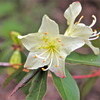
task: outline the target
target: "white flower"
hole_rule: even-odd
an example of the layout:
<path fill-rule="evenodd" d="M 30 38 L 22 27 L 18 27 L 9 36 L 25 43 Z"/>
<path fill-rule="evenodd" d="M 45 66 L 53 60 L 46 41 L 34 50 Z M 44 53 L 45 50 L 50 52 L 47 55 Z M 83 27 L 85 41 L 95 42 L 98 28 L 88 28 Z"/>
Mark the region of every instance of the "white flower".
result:
<path fill-rule="evenodd" d="M 78 2 L 74 2 L 71 4 L 70 5 L 68 9 L 67 8 L 64 14 L 64 16 L 67 20 L 67 23 L 69 26 L 66 31 L 64 35 L 68 37 L 78 37 L 79 38 L 80 37 L 83 42 L 87 44 L 93 51 L 96 55 L 100 53 L 100 52 L 99 48 L 94 47 L 91 43 L 90 40 L 93 40 L 98 38 L 100 33 L 95 32 L 97 31 L 93 32 L 94 31 L 90 28 L 96 23 L 96 18 L 93 14 L 92 17 L 94 18 L 92 24 L 90 26 L 84 25 L 86 24 L 80 23 L 80 22 L 83 17 L 83 15 L 79 20 L 79 21 L 75 23 L 75 20 L 76 18 L 80 13 L 82 9 L 80 2 L 76 1 Z"/>
<path fill-rule="evenodd" d="M 57 23 L 49 18 L 47 15 L 45 15 L 43 16 L 42 25 L 40 27 L 39 31 L 37 33 L 33 33 L 23 36 L 19 36 L 19 39 L 21 39 L 23 44 L 26 48 L 26 49 L 30 51 L 30 52 L 27 59 L 25 64 L 24 67 L 28 69 L 35 69 L 42 68 L 43 71 L 49 70 L 53 72 L 59 77 L 65 78 L 63 77 L 67 76 L 65 74 L 65 59 L 70 53 L 76 49 L 81 47 L 81 45 L 84 45 L 84 42 L 80 39 L 77 40 L 77 38 L 68 37 L 59 34 L 59 28 Z M 44 66 L 48 66 L 47 68 L 43 68 Z"/>

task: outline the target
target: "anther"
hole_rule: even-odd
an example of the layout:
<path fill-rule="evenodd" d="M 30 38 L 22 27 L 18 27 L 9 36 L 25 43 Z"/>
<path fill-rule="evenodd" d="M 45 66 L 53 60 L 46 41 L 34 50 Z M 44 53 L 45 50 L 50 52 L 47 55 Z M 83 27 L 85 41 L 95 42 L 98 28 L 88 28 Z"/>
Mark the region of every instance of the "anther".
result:
<path fill-rule="evenodd" d="M 57 65 L 55 65 L 55 67 L 60 67 Z"/>
<path fill-rule="evenodd" d="M 93 33 L 97 33 L 97 31 L 98 30 L 94 29 Z"/>
<path fill-rule="evenodd" d="M 58 40 L 56 41 L 61 42 L 61 40 Z"/>
<path fill-rule="evenodd" d="M 47 61 L 43 60 L 43 63 Z"/>
<path fill-rule="evenodd" d="M 60 42 L 62 41 L 58 38 L 56 38 L 58 42 Z"/>
<path fill-rule="evenodd" d="M 44 33 L 46 35 L 49 33 Z"/>
<path fill-rule="evenodd" d="M 44 71 L 45 71 L 45 68 L 40 68 Z"/>
<path fill-rule="evenodd" d="M 37 56 L 34 56 L 32 57 L 37 58 Z"/>
<path fill-rule="evenodd" d="M 60 56 L 58 57 L 62 58 L 64 57 Z"/>
<path fill-rule="evenodd" d="M 92 37 L 88 39 L 90 40 L 95 40 L 99 38 L 99 35 L 95 36 L 97 37 Z"/>

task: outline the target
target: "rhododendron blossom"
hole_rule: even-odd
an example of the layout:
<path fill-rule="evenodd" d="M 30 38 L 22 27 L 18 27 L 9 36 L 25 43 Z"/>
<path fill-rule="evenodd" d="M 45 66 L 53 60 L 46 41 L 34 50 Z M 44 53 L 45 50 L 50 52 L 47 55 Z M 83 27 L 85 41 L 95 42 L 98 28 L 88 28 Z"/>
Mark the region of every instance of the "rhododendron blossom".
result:
<path fill-rule="evenodd" d="M 30 52 L 27 59 L 25 64 L 24 67 L 31 70 L 40 68 L 44 71 L 49 70 L 53 72 L 59 77 L 63 78 L 66 77 L 65 72 L 65 60 L 66 56 L 67 56 L 73 51 L 81 47 L 85 43 L 79 38 L 68 37 L 59 34 L 59 28 L 57 23 L 49 18 L 47 15 L 44 15 L 42 21 L 42 23 L 38 32 L 36 33 L 31 33 L 27 35 L 23 36 L 20 36 L 17 38 L 21 39 L 21 40 L 23 44 L 26 48 L 26 49 L 30 51 Z M 43 67 L 46 66 L 47 66 L 47 68 Z"/>
<path fill-rule="evenodd" d="M 96 17 L 93 15 L 92 14 L 93 20 L 92 24 L 88 26 L 82 23 L 80 23 L 80 22 L 83 17 L 83 15 L 79 20 L 79 21 L 75 23 L 75 20 L 76 18 L 80 13 L 82 9 L 82 7 L 80 3 L 81 2 L 76 1 L 78 2 L 72 2 L 74 3 L 70 4 L 69 8 L 67 8 L 64 14 L 64 16 L 67 20 L 68 27 L 64 35 L 68 37 L 72 37 L 81 38 L 81 40 L 91 48 L 96 55 L 98 55 L 100 52 L 99 48 L 94 47 L 91 43 L 90 40 L 94 40 L 98 38 L 100 33 L 98 33 L 95 31 L 93 31 L 91 27 L 96 23 Z"/>

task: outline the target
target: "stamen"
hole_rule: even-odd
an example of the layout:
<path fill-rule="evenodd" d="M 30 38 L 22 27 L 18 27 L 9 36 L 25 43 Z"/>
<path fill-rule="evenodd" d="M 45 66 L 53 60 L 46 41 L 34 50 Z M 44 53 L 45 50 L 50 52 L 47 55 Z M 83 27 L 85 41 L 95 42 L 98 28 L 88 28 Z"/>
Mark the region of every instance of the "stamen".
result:
<path fill-rule="evenodd" d="M 97 37 L 90 38 L 87 40 L 95 40 L 99 38 L 99 35 L 95 36 Z"/>
<path fill-rule="evenodd" d="M 43 60 L 43 63 L 47 61 L 45 60 Z"/>
<path fill-rule="evenodd" d="M 45 59 L 44 58 L 43 63 L 46 62 L 50 55 L 50 52 Z"/>
<path fill-rule="evenodd" d="M 45 68 L 40 68 L 44 71 L 45 71 Z"/>
<path fill-rule="evenodd" d="M 58 37 L 57 40 L 58 42 L 62 42 L 61 41 Z"/>
<path fill-rule="evenodd" d="M 45 51 L 39 55 L 35 55 L 38 57 L 39 57 L 45 54 L 45 53 L 49 51 L 49 49 Z"/>
<path fill-rule="evenodd" d="M 98 32 L 97 34 L 97 30 L 94 30 L 92 36 L 91 34 L 90 38 L 97 36 Z"/>
<path fill-rule="evenodd" d="M 61 42 L 61 40 L 58 40 L 58 42 Z"/>
<path fill-rule="evenodd" d="M 95 24 L 97 20 L 95 16 L 93 15 L 92 14 L 93 20 L 89 27 L 93 27 Z"/>
<path fill-rule="evenodd" d="M 96 29 L 93 34 L 90 36 L 89 40 L 95 40 L 99 38 L 100 32 L 97 33 Z"/>
<path fill-rule="evenodd" d="M 95 37 L 97 36 L 96 32 L 94 35 L 93 33 L 90 37 L 90 38 Z"/>
<path fill-rule="evenodd" d="M 59 58 L 64 58 L 61 56 L 59 56 Z"/>
<path fill-rule="evenodd" d="M 60 55 L 59 51 L 57 49 L 53 49 L 59 54 Z"/>
<path fill-rule="evenodd" d="M 42 33 L 46 35 L 49 33 Z"/>
<path fill-rule="evenodd" d="M 55 65 L 55 67 L 60 67 L 57 65 Z"/>
<path fill-rule="evenodd" d="M 98 32 L 97 35 L 100 35 L 100 32 Z"/>
<path fill-rule="evenodd" d="M 59 67 L 59 63 L 58 56 L 56 54 L 55 57 L 56 55 L 57 65 L 55 65 L 55 67 Z"/>
<path fill-rule="evenodd" d="M 81 21 L 84 17 L 85 16 L 81 16 L 79 20 L 77 20 L 79 21 L 75 23 L 77 24 L 81 22 Z"/>
<path fill-rule="evenodd" d="M 44 72 L 47 67 L 47 65 L 46 65 L 40 69 L 42 69 L 43 70 Z"/>
<path fill-rule="evenodd" d="M 97 33 L 97 32 L 96 28 L 93 32 L 93 33 Z"/>
<path fill-rule="evenodd" d="M 37 58 L 37 56 L 34 56 L 32 57 Z"/>
<path fill-rule="evenodd" d="M 44 69 L 44 68 L 41 70 L 46 71 L 51 67 L 53 60 L 53 55 L 54 57 L 53 52 L 52 50 L 51 55 L 50 59 L 51 57 L 50 63 L 48 67 L 49 68 Z"/>

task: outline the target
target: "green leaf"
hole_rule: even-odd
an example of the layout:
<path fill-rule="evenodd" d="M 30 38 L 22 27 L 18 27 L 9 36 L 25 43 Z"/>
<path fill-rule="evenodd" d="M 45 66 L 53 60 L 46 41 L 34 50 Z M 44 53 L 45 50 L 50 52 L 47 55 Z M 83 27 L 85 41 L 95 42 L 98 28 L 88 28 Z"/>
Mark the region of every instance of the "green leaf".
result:
<path fill-rule="evenodd" d="M 53 79 L 54 82 L 56 87 L 60 94 L 63 100 L 80 100 L 80 95 L 78 87 L 75 81 L 72 77 L 68 71 L 66 71 L 66 76 L 68 77 L 64 78 L 60 78 L 56 76 L 52 73 Z"/>
<path fill-rule="evenodd" d="M 72 53 L 66 58 L 66 62 L 71 63 L 85 64 L 86 65 L 96 66 L 100 67 L 100 55 L 88 54 L 81 54 L 73 52 L 74 53 Z"/>
<path fill-rule="evenodd" d="M 85 99 L 84 98 L 90 91 L 94 85 L 96 81 L 99 77 L 92 77 L 94 78 L 89 78 L 83 85 L 81 89 L 81 100 Z"/>
<path fill-rule="evenodd" d="M 30 81 L 33 76 L 37 73 L 37 70 L 35 70 L 30 72 L 17 84 L 17 85 L 11 93 L 10 95 L 13 95 L 17 90 L 23 86 L 28 82 Z"/>
<path fill-rule="evenodd" d="M 19 50 L 15 50 L 12 55 L 9 62 L 11 63 L 9 64 L 21 64 L 21 54 Z M 7 72 L 9 75 L 16 71 L 16 69 L 11 67 L 9 67 L 8 69 L 7 67 Z M 22 66 L 18 65 L 15 65 L 16 68 L 20 68 Z"/>
<path fill-rule="evenodd" d="M 12 55 L 10 59 L 10 64 L 21 64 L 21 55 L 19 50 L 15 50 Z"/>
<path fill-rule="evenodd" d="M 41 72 L 38 72 L 36 76 L 33 78 L 30 89 L 29 88 L 29 93 L 26 98 L 26 100 L 42 100 L 42 99 L 45 94 L 47 86 L 46 87 L 47 76 L 47 72 L 39 71 Z"/>
<path fill-rule="evenodd" d="M 28 95 L 29 93 L 29 89 L 31 85 L 31 81 L 33 80 L 31 80 L 26 84 L 25 85 L 25 86 L 21 88 L 25 95 Z"/>

